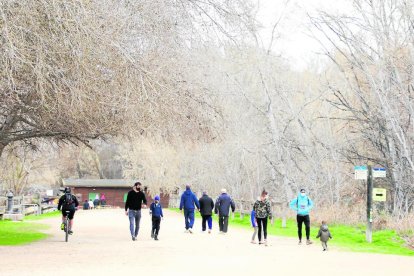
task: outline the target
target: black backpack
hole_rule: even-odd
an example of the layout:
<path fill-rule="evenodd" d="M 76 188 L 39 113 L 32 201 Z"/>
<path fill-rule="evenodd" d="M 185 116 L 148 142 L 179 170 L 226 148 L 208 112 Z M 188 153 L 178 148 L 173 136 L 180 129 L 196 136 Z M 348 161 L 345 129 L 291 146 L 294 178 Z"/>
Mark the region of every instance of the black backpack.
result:
<path fill-rule="evenodd" d="M 74 203 L 72 194 L 68 193 L 65 194 L 64 202 L 63 202 L 65 207 L 71 207 L 73 204 Z"/>

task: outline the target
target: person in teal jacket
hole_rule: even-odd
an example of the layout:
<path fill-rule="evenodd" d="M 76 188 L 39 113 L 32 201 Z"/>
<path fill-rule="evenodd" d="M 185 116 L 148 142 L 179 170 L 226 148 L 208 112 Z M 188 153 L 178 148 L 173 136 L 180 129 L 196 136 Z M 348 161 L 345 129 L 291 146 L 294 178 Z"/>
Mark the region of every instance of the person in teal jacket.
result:
<path fill-rule="evenodd" d="M 297 223 L 298 231 L 299 245 L 302 244 L 302 226 L 303 222 L 305 224 L 306 236 L 307 240 L 306 244 L 313 244 L 310 240 L 310 218 L 309 213 L 313 207 L 314 206 L 312 200 L 306 195 L 306 191 L 302 188 L 299 195 L 290 202 L 290 208 L 296 211 L 297 213 Z"/>

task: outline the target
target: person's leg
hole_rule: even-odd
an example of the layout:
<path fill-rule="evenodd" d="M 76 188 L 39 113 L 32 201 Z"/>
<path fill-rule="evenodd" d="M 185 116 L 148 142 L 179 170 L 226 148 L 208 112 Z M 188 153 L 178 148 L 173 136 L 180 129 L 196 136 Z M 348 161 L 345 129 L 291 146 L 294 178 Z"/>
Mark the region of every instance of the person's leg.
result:
<path fill-rule="evenodd" d="M 135 215 L 133 210 L 129 210 L 128 212 L 128 216 L 130 224 L 130 232 L 133 239 L 133 240 L 135 239 L 134 230 L 135 219 Z"/>
<path fill-rule="evenodd" d="M 136 211 L 135 216 L 135 237 L 137 237 L 139 231 L 140 225 L 141 214 L 141 210 L 137 210 L 139 211 Z"/>
<path fill-rule="evenodd" d="M 255 239 L 257 232 L 258 227 L 253 227 L 254 231 L 253 235 L 252 236 L 252 243 L 255 243 Z"/>
<path fill-rule="evenodd" d="M 155 233 L 154 240 L 158 240 L 158 236 L 160 227 L 160 223 L 161 219 L 160 217 L 156 218 L 155 219 Z"/>
<path fill-rule="evenodd" d="M 326 251 L 327 249 L 327 243 L 322 241 L 321 244 L 322 242 L 323 251 Z"/>
<path fill-rule="evenodd" d="M 224 218 L 223 225 L 223 232 L 226 233 L 227 233 L 228 229 L 228 222 L 229 216 L 225 216 Z"/>
<path fill-rule="evenodd" d="M 222 232 L 223 232 L 223 221 L 224 217 L 220 215 L 219 216 L 219 231 Z"/>
<path fill-rule="evenodd" d="M 210 214 L 208 217 L 207 215 L 207 219 L 209 231 L 209 233 L 212 229 L 212 217 Z"/>
<path fill-rule="evenodd" d="M 302 238 L 302 228 L 303 216 L 301 216 L 297 215 L 297 220 L 298 234 L 299 242 L 301 242 Z"/>
<path fill-rule="evenodd" d="M 261 243 L 261 239 L 262 227 L 262 219 L 260 218 L 256 218 L 258 226 L 258 238 L 259 244 Z"/>
<path fill-rule="evenodd" d="M 267 225 L 268 219 L 267 217 L 263 219 L 263 232 L 264 240 L 266 243 L 267 237 Z"/>
<path fill-rule="evenodd" d="M 202 216 L 202 231 L 204 232 L 206 229 L 206 224 L 207 216 L 203 215 Z"/>
<path fill-rule="evenodd" d="M 304 217 L 305 229 L 306 233 L 306 237 L 309 242 L 310 238 L 310 219 L 309 215 L 305 216 Z"/>
<path fill-rule="evenodd" d="M 151 234 L 151 238 L 154 238 L 156 227 L 155 217 L 152 217 L 152 225 Z"/>
<path fill-rule="evenodd" d="M 190 210 L 189 214 L 189 218 L 190 222 L 189 223 L 189 229 L 192 229 L 194 224 L 195 216 L 194 218 L 195 213 L 194 215 L 194 210 Z"/>
<path fill-rule="evenodd" d="M 185 209 L 184 208 L 185 223 L 185 229 L 188 230 L 189 228 L 189 210 Z"/>

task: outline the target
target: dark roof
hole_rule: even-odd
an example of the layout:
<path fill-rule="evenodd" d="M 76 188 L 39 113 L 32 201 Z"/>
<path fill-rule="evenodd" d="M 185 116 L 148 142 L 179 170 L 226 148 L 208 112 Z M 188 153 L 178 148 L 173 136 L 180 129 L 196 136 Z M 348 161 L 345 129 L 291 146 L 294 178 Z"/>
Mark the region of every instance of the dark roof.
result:
<path fill-rule="evenodd" d="M 113 188 L 120 187 L 127 187 L 131 188 L 136 181 L 137 183 L 137 180 L 117 179 L 73 179 L 67 178 L 69 179 L 61 179 L 63 180 L 63 184 L 64 186 L 75 187 L 106 187 L 110 188 L 115 187 Z"/>

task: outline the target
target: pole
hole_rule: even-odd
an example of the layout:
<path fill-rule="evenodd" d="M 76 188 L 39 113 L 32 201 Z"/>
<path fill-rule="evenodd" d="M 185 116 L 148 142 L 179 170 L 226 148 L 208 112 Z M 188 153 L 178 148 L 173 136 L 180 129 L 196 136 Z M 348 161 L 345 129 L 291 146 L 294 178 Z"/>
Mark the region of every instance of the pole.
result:
<path fill-rule="evenodd" d="M 366 240 L 368 243 L 372 243 L 372 206 L 373 184 L 372 169 L 370 165 L 368 165 L 368 170 L 367 189 L 367 223 L 366 236 Z"/>

